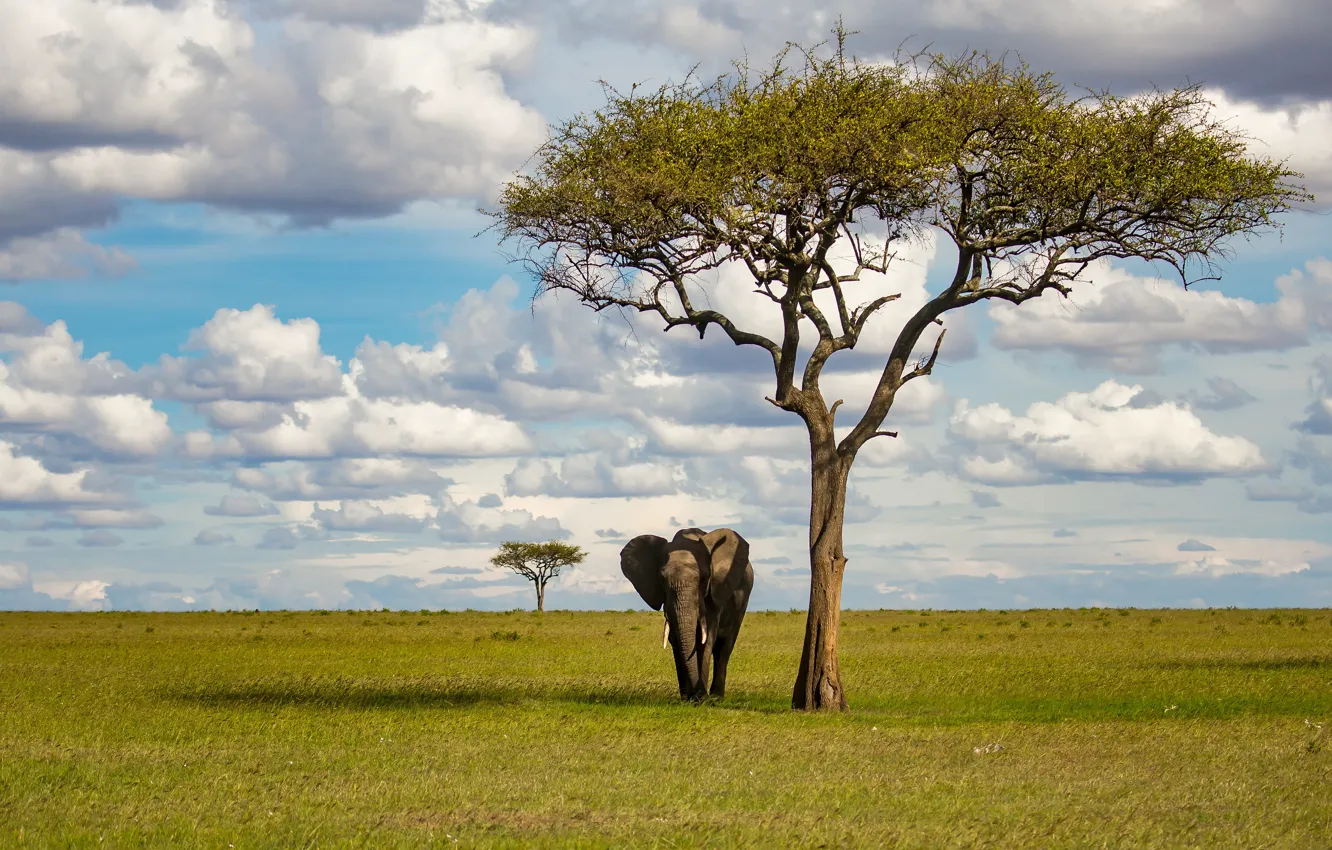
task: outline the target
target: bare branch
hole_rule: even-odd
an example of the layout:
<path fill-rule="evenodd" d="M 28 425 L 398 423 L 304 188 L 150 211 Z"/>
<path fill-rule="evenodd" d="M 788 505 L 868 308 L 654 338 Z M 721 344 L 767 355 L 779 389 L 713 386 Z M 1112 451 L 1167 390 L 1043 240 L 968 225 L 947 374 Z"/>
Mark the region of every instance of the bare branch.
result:
<path fill-rule="evenodd" d="M 942 328 L 939 333 L 931 353 L 928 357 L 917 364 L 913 370 L 902 377 L 899 386 L 904 384 L 913 379 L 931 374 L 933 368 L 937 360 L 942 342 L 946 332 L 946 328 Z"/>

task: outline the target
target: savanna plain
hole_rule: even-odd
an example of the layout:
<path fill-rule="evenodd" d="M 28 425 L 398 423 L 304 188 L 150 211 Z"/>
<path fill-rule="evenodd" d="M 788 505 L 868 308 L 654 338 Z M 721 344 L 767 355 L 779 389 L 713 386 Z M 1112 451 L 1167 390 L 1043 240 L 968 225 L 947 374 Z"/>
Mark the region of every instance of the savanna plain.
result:
<path fill-rule="evenodd" d="M 750 612 L 739 639 L 724 702 L 697 706 L 678 703 L 670 653 L 661 648 L 661 615 L 645 613 L 328 612 L 0 614 L 0 844 L 12 846 L 467 846 L 1151 847 L 1156 846 L 1329 847 L 1332 837 L 1332 618 L 1327 611 L 1067 609 L 1022 611 L 847 611 L 843 619 L 842 670 L 853 710 L 844 714 L 802 714 L 788 708 L 805 619 L 801 613 Z"/>

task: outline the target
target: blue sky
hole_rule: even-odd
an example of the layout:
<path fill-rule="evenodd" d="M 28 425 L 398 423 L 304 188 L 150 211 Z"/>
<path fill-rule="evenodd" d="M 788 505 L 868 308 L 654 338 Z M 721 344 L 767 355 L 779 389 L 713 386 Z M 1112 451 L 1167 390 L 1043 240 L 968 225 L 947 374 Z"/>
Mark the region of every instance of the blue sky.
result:
<path fill-rule="evenodd" d="M 729 524 L 750 538 L 757 571 L 755 607 L 806 606 L 807 451 L 799 424 L 763 402 L 772 381 L 762 358 L 550 297 L 530 305 L 531 284 L 502 254 L 478 213 L 557 121 L 601 103 L 600 78 L 620 87 L 719 71 L 745 52 L 761 64 L 788 39 L 817 42 L 841 13 L 862 56 L 888 55 L 901 42 L 1012 51 L 1070 84 L 1134 91 L 1202 82 L 1220 115 L 1254 136 L 1255 151 L 1288 159 L 1319 197 L 1332 197 L 1332 58 L 1303 46 L 1330 14 L 1312 0 L 1291 0 L 1217 15 L 1199 1 L 1141 0 L 1109 15 L 1096 4 L 1018 2 L 772 4 L 734 0 L 698 4 L 320 0 L 0 3 L 0 608 L 431 607 L 502 609 L 531 606 L 531 587 L 486 565 L 501 539 L 559 537 L 586 547 L 590 558 L 550 587 L 553 607 L 641 608 L 617 566 L 627 536 Z M 1148 267 L 1098 267 L 1065 303 L 1051 297 L 1015 310 L 978 306 L 951 328 L 941 368 L 903 394 L 888 421 L 902 437 L 873 443 L 853 472 L 846 607 L 934 607 L 1332 605 L 1332 223 L 1321 204 L 1287 216 L 1285 232 L 1236 243 L 1221 280 L 1186 291 Z M 947 245 L 925 240 L 873 287 L 919 302 L 951 264 Z M 722 274 L 713 297 L 758 328 L 772 321 L 735 274 Z M 824 381 L 852 412 L 865 402 L 873 357 Z M 890 310 L 863 347 L 880 354 L 896 329 Z"/>

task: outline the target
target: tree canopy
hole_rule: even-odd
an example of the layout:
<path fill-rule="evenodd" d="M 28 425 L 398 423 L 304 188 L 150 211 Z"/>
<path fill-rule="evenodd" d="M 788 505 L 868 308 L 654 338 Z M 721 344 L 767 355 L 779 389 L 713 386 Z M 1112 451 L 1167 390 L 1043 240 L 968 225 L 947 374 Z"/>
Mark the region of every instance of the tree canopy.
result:
<path fill-rule="evenodd" d="M 1231 238 L 1273 226 L 1278 215 L 1311 198 L 1285 163 L 1250 154 L 1243 134 L 1212 118 L 1203 91 L 1196 86 L 1123 97 L 1100 91 L 1074 97 L 1048 73 L 983 53 L 902 56 L 889 63 L 864 63 L 847 55 L 841 25 L 831 57 L 800 49 L 801 61 L 788 66 L 791 45 L 760 75 L 744 63 L 707 85 L 690 77 L 647 93 L 606 90 L 606 106 L 555 125 L 529 171 L 514 178 L 500 196 L 494 223 L 538 281 L 538 292 L 569 290 L 595 310 L 626 309 L 657 316 L 666 327 L 719 328 L 736 344 L 764 348 L 775 366 L 774 405 L 798 414 L 808 427 L 811 449 L 811 604 L 804 653 L 792 703 L 798 707 L 846 707 L 836 663 L 846 481 L 855 455 L 868 440 L 894 432 L 879 430 L 902 386 L 934 369 L 945 328 L 916 351 L 927 328 L 944 324 L 947 312 L 992 298 L 1019 304 L 1052 291 L 1064 297 L 1091 264 L 1114 258 L 1166 263 L 1188 284 L 1212 274 Z M 867 272 L 886 272 L 900 243 L 930 231 L 946 236 L 956 248 L 952 279 L 902 322 L 862 416 L 840 440 L 834 439 L 833 418 L 841 399 L 828 404 L 818 382 L 829 357 L 856 346 L 872 316 L 901 293 L 883 291 L 864 304 L 851 304 L 844 289 Z M 765 336 L 708 306 L 706 271 L 740 263 L 783 321 L 781 338 Z M 853 263 L 835 266 L 833 247 L 849 245 Z M 863 224 L 877 220 L 887 239 L 870 241 Z"/>

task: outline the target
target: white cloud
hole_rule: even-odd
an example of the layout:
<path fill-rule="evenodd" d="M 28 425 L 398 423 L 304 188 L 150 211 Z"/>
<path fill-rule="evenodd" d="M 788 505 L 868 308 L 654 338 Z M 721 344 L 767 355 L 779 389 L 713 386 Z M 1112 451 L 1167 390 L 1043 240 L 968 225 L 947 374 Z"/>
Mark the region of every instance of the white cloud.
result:
<path fill-rule="evenodd" d="M 1070 352 L 1081 362 L 1134 372 L 1149 372 L 1159 368 L 1159 352 L 1168 345 L 1193 346 L 1216 353 L 1287 349 L 1308 344 L 1311 332 L 1332 330 L 1332 261 L 1315 260 L 1275 281 L 1280 297 L 1271 304 L 1229 297 L 1218 291 L 1193 288 L 1186 290 L 1175 280 L 1137 277 L 1123 270 L 1102 265 L 1089 272 L 1067 300 L 1054 294 L 1020 306 L 995 301 L 988 310 L 996 326 L 992 340 L 998 348 L 1037 350 L 1055 349 Z"/>
<path fill-rule="evenodd" d="M 436 520 L 441 540 L 458 543 L 498 543 L 509 540 L 536 541 L 566 538 L 570 535 L 557 518 L 535 515 L 524 509 L 506 509 L 499 507 L 481 507 L 478 503 L 470 501 L 458 502 L 444 494 Z"/>
<path fill-rule="evenodd" d="M 342 373 L 339 361 L 321 351 L 319 325 L 310 318 L 294 319 L 284 322 L 276 317 L 271 306 L 258 304 L 248 310 L 220 309 L 200 328 L 191 332 L 185 348 L 205 352 L 201 358 L 163 356 L 159 366 L 143 370 L 146 378 L 152 380 L 154 396 L 197 401 L 222 400 L 228 404 L 217 409 L 223 423 L 252 424 L 254 402 L 286 402 L 298 399 L 318 399 L 342 393 Z"/>
<path fill-rule="evenodd" d="M 216 438 L 202 431 L 187 435 L 187 452 L 194 457 L 244 457 L 256 459 L 308 459 L 349 457 L 373 458 L 385 455 L 411 455 L 427 457 L 478 457 L 522 454 L 532 450 L 531 441 L 519 426 L 498 416 L 461 407 L 425 402 L 397 402 L 360 398 L 354 384 L 348 378 L 344 382 L 345 395 L 326 399 L 293 402 L 291 413 L 283 415 L 279 423 L 259 430 L 236 430 Z"/>
<path fill-rule="evenodd" d="M 13 238 L 5 242 L 0 240 L 0 281 L 81 278 L 91 273 L 119 277 L 137 266 L 133 258 L 117 247 L 108 248 L 90 242 L 74 228 L 63 227 L 39 236 Z"/>
<path fill-rule="evenodd" d="M 105 528 L 148 529 L 161 527 L 164 523 L 163 519 L 148 511 L 140 509 L 72 509 L 66 514 L 77 528 Z"/>
<path fill-rule="evenodd" d="M 28 587 L 29 583 L 28 570 L 26 564 L 11 562 L 0 562 L 0 591 L 9 590 L 14 590 Z"/>
<path fill-rule="evenodd" d="M 1303 101 L 1275 106 L 1266 106 L 1258 102 L 1230 97 L 1225 92 L 1213 90 L 1207 93 L 1215 105 L 1214 116 L 1243 131 L 1249 138 L 1250 153 L 1287 161 L 1288 166 L 1304 175 L 1302 182 L 1320 198 L 1322 205 L 1326 205 L 1327 194 L 1332 191 L 1332 151 L 1323 141 L 1332 135 L 1332 100 Z"/>
<path fill-rule="evenodd" d="M 143 456 L 153 455 L 166 446 L 172 438 L 165 414 L 154 409 L 150 400 L 134 395 L 102 396 L 79 396 L 49 392 L 23 387 L 14 381 L 7 366 L 0 361 L 0 428 L 11 432 L 27 430 L 69 434 L 83 438 L 98 448 L 110 453 Z"/>
<path fill-rule="evenodd" d="M 351 499 L 358 500 L 382 498 L 411 493 L 434 495 L 445 489 L 451 482 L 434 471 L 426 462 L 416 459 L 382 458 L 359 458 L 327 462 L 266 464 L 263 468 L 241 467 L 232 474 L 236 486 L 260 492 L 277 501 L 306 501 Z"/>
<path fill-rule="evenodd" d="M 232 534 L 216 529 L 203 529 L 194 537 L 194 544 L 201 546 L 207 546 L 220 545 L 226 543 L 234 543 L 235 540 Z"/>
<path fill-rule="evenodd" d="M 1332 435 L 1332 355 L 1323 355 L 1315 360 L 1313 374 L 1310 380 L 1310 389 L 1315 397 L 1305 411 L 1305 418 L 1296 425 L 1297 429 L 1309 434 L 1324 436 Z"/>
<path fill-rule="evenodd" d="M 296 548 L 301 542 L 324 540 L 327 536 L 327 532 L 319 526 L 307 524 L 294 524 L 267 528 L 255 548 L 262 549 L 289 550 Z"/>
<path fill-rule="evenodd" d="M 34 507 L 108 503 L 122 500 L 118 494 L 92 488 L 89 483 L 90 470 L 86 469 L 65 473 L 56 473 L 48 470 L 35 458 L 17 455 L 13 444 L 0 439 L 0 507 Z"/>
<path fill-rule="evenodd" d="M 20 305 L 6 304 L 7 319 L 0 323 L 0 354 L 9 355 L 0 362 L 0 432 L 68 435 L 81 439 L 104 453 L 142 457 L 157 454 L 173 440 L 166 415 L 153 407 L 149 399 L 135 393 L 134 375 L 122 364 L 111 360 L 105 353 L 84 359 L 82 343 L 73 339 L 61 320 L 43 328 L 30 318 Z"/>
<path fill-rule="evenodd" d="M 663 454 L 678 456 L 723 455 L 773 455 L 787 457 L 808 451 L 808 442 L 802 426 L 772 427 L 763 428 L 734 425 L 691 425 L 644 415 L 637 417 L 638 423 L 650 436 L 648 445 L 654 450 Z"/>
<path fill-rule="evenodd" d="M 284 211 L 300 219 L 325 220 L 335 215 L 388 214 L 413 198 L 486 194 L 539 143 L 543 127 L 538 115 L 505 93 L 502 72 L 524 56 L 533 43 L 530 33 L 463 14 L 439 16 L 404 31 L 375 31 L 292 18 L 266 27 L 262 38 L 234 6 L 211 0 L 186 0 L 171 4 L 53 0 L 38 9 L 19 0 L 4 0 L 0 15 L 8 23 L 0 37 L 0 109 L 6 113 L 9 133 L 30 150 L 55 151 L 43 156 L 66 187 L 95 196 L 111 193 L 162 200 L 198 200 L 250 210 Z"/>
<path fill-rule="evenodd" d="M 202 510 L 206 514 L 212 516 L 235 517 L 257 517 L 275 515 L 279 513 L 277 506 L 248 494 L 239 495 L 224 495 L 217 506 L 207 506 Z"/>
<path fill-rule="evenodd" d="M 1025 416 L 1017 416 L 996 403 L 973 408 L 964 400 L 958 403 L 949 424 L 948 435 L 959 447 L 959 470 L 965 478 L 995 485 L 1028 484 L 1113 477 L 1187 481 L 1222 475 L 1242 475 L 1262 471 L 1267 466 L 1257 446 L 1242 437 L 1219 436 L 1208 430 L 1188 408 L 1171 402 L 1139 408 L 1129 405 L 1142 387 L 1121 385 L 1111 379 L 1089 393 L 1068 393 L 1057 402 L 1032 404 Z"/>
<path fill-rule="evenodd" d="M 505 476 L 505 493 L 516 496 L 542 495 L 560 497 L 598 498 L 658 496 L 678 492 L 684 480 L 684 470 L 676 464 L 642 461 L 619 462 L 608 453 L 567 454 L 560 462 L 557 470 L 553 463 L 544 459 L 522 458 L 513 471 Z"/>
<path fill-rule="evenodd" d="M 106 591 L 110 584 L 104 581 L 95 579 L 73 581 L 63 580 L 33 582 L 33 590 L 46 594 L 53 598 L 66 601 L 74 610 L 103 610 L 107 602 Z"/>
<path fill-rule="evenodd" d="M 526 453 L 533 445 L 520 427 L 500 416 L 451 403 L 414 398 L 403 394 L 425 389 L 416 385 L 401 387 L 392 395 L 365 396 L 360 389 L 367 372 L 358 358 L 345 375 L 336 359 L 321 351 L 318 324 L 310 319 L 278 320 L 270 307 L 258 305 L 246 311 L 223 309 L 190 336 L 189 346 L 206 351 L 202 358 L 163 358 L 159 364 L 143 370 L 157 394 L 194 401 L 220 435 L 198 430 L 184 435 L 185 454 L 199 459 L 239 457 L 264 460 L 389 456 L 472 457 Z M 383 349 L 390 355 L 407 351 L 404 347 L 380 349 L 368 340 L 361 348 L 372 356 Z"/>
<path fill-rule="evenodd" d="M 17 128 L 6 123 L 0 136 L 0 249 L 11 255 L 12 271 L 21 271 L 41 261 L 41 255 L 65 237 L 58 234 L 64 227 L 97 226 L 107 223 L 115 216 L 117 203 L 112 193 L 87 193 L 68 185 L 57 173 L 51 162 L 54 155 L 7 148 L 3 143 Z M 0 49 L 0 86 L 22 76 L 3 69 L 6 53 Z M 54 243 L 40 238 L 44 233 L 56 232 Z M 15 241 L 33 239 L 39 241 Z"/>
<path fill-rule="evenodd" d="M 1175 571 L 1177 575 L 1190 575 L 1221 576 L 1243 574 L 1252 574 L 1273 577 L 1303 572 L 1310 569 L 1310 565 L 1304 562 L 1292 563 L 1271 559 L 1232 559 L 1211 555 L 1207 555 L 1199 559 L 1178 565 Z"/>
<path fill-rule="evenodd" d="M 317 504 L 313 508 L 312 518 L 326 530 L 337 531 L 415 532 L 424 529 L 430 517 L 426 515 L 414 515 L 403 512 L 387 512 L 379 505 L 362 501 L 342 500 L 335 509 L 326 509 Z"/>

